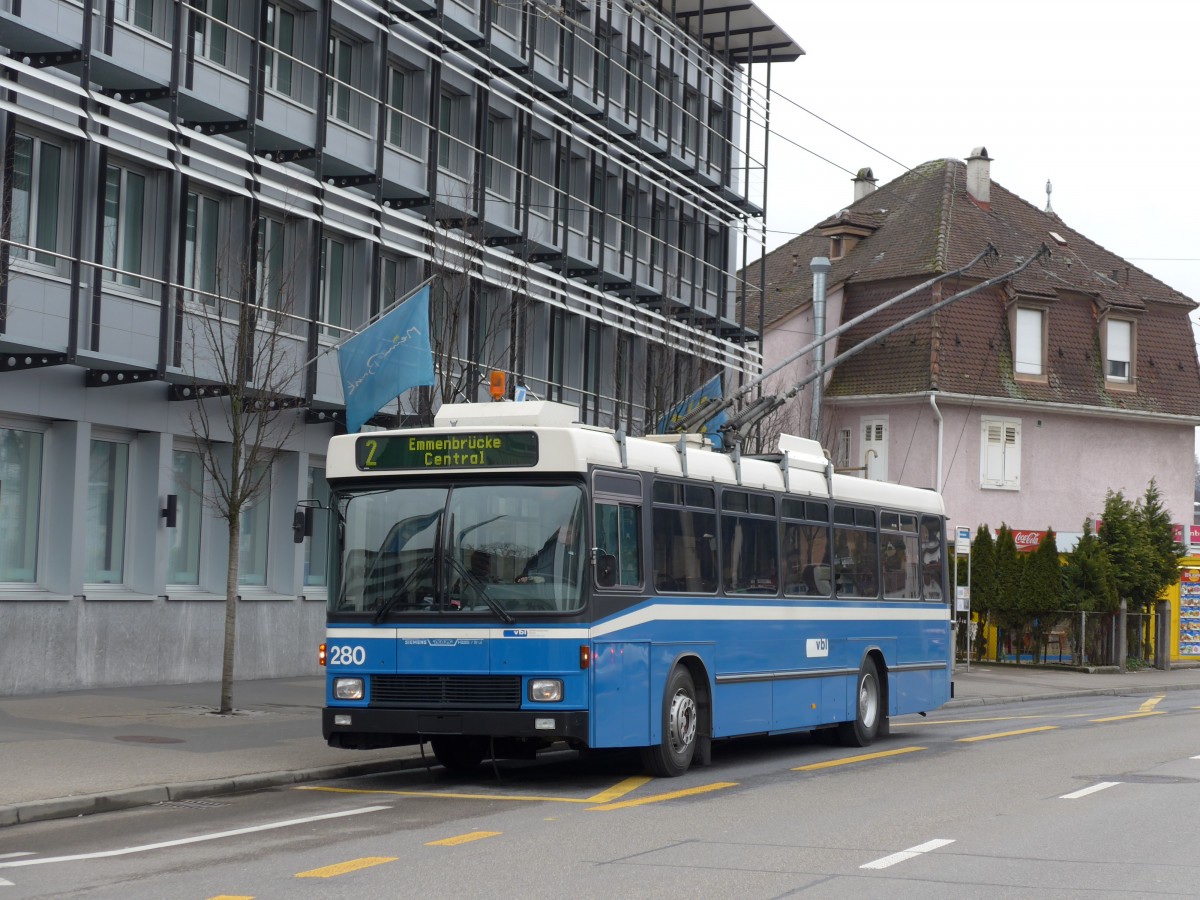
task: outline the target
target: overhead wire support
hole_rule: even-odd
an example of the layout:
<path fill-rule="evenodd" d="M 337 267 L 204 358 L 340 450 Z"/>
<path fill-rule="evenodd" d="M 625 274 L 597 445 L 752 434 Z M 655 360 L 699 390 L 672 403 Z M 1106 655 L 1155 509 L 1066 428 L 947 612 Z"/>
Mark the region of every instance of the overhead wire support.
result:
<path fill-rule="evenodd" d="M 1039 251 L 1014 268 L 935 303 L 918 311 L 843 352 L 794 384 L 788 391 L 781 395 L 760 398 L 735 419 L 722 426 L 721 433 L 728 438 L 726 444 L 737 444 L 750 428 L 776 408 L 794 397 L 807 385 L 838 365 L 910 325 L 925 318 L 957 301 L 1016 276 L 1040 258 L 1051 255 L 1049 247 L 1043 243 Z M 990 253 L 999 254 L 991 244 L 972 264 Z M 875 308 L 873 312 L 902 299 L 902 295 Z M 830 336 L 845 330 L 851 322 L 834 331 Z M 762 403 L 766 399 L 773 403 Z M 853 321 L 860 321 L 865 315 Z"/>
<path fill-rule="evenodd" d="M 877 313 L 937 284 L 943 280 L 963 274 L 986 258 L 1000 255 L 991 243 L 965 266 L 938 275 L 874 307 L 801 348 L 767 371 L 746 383 L 722 400 L 703 402 L 689 413 L 671 424 L 672 429 L 677 432 L 686 432 L 697 428 L 731 407 L 743 396 L 774 374 L 828 341 L 834 339 Z"/>

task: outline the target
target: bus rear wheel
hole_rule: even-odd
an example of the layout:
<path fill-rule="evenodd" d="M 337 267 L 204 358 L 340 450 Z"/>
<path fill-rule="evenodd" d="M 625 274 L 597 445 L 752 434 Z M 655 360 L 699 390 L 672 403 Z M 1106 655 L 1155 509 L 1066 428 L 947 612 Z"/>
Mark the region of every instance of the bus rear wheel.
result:
<path fill-rule="evenodd" d="M 650 773 L 659 777 L 676 777 L 683 774 L 691 765 L 696 750 L 700 710 L 697 703 L 694 681 L 686 668 L 678 666 L 672 672 L 667 682 L 663 700 L 661 740 L 659 744 L 643 748 L 641 752 L 643 764 Z"/>
<path fill-rule="evenodd" d="M 879 734 L 883 716 L 882 703 L 882 696 L 877 665 L 873 659 L 869 657 L 864 660 L 856 681 L 855 720 L 841 723 L 837 727 L 837 736 L 840 743 L 845 746 L 864 747 L 870 745 Z"/>
<path fill-rule="evenodd" d="M 478 768 L 485 755 L 487 744 L 484 738 L 473 736 L 448 736 L 430 739 L 434 755 L 441 765 L 451 772 L 461 774 L 471 773 Z"/>

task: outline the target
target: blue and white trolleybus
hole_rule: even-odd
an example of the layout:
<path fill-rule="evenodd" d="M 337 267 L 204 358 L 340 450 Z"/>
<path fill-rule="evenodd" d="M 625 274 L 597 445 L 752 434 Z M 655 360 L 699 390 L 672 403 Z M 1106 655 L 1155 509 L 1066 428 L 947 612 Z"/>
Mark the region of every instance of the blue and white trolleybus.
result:
<path fill-rule="evenodd" d="M 639 748 L 650 772 L 671 777 L 709 759 L 713 739 L 832 728 L 843 743 L 862 747 L 887 731 L 890 716 L 936 709 L 951 696 L 951 626 L 943 503 L 936 492 L 836 474 L 817 442 L 782 435 L 776 455 L 739 457 L 714 451 L 698 436 L 629 437 L 576 423 L 574 407 L 540 402 L 443 405 L 432 427 L 336 436 L 330 442 L 326 472 L 331 491 L 331 577 L 323 658 L 328 678 L 322 730 L 330 746 L 362 749 L 430 742 L 437 759 L 450 769 L 468 770 L 487 758 L 528 757 L 557 742 L 580 748 Z"/>

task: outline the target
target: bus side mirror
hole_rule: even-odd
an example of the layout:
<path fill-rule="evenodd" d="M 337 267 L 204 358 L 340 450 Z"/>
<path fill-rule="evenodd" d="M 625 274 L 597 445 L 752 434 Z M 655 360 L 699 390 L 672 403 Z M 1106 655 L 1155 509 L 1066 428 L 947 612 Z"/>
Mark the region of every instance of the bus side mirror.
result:
<path fill-rule="evenodd" d="M 304 539 L 312 536 L 313 530 L 313 507 L 305 506 L 296 509 L 292 526 L 294 543 L 298 544 L 303 543 Z"/>
<path fill-rule="evenodd" d="M 597 551 L 596 560 L 596 581 L 599 586 L 607 588 L 615 586 L 617 582 L 617 558 L 613 555 Z"/>

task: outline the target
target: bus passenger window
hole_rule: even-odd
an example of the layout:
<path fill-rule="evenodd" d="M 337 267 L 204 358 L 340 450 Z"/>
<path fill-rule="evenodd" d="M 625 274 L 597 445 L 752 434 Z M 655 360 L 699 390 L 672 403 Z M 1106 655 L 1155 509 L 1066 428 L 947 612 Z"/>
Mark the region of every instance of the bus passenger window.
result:
<path fill-rule="evenodd" d="M 640 506 L 621 503 L 597 503 L 595 509 L 596 545 L 600 553 L 613 556 L 616 560 L 616 585 L 631 587 L 640 585 L 642 581 L 640 550 Z"/>

